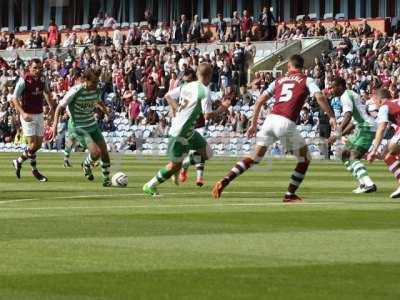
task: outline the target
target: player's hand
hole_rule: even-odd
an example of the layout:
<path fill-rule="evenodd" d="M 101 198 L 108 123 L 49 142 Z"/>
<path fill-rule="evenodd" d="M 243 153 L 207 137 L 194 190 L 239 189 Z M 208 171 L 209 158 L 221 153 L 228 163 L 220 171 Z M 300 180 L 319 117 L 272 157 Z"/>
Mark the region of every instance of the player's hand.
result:
<path fill-rule="evenodd" d="M 376 151 L 370 151 L 372 152 L 368 153 L 367 157 L 367 161 L 370 163 L 372 163 L 377 157 Z"/>
<path fill-rule="evenodd" d="M 336 134 L 332 134 L 328 139 L 328 144 L 332 145 L 332 144 L 336 142 L 337 138 Z"/>
<path fill-rule="evenodd" d="M 246 134 L 247 137 L 250 138 L 254 137 L 256 134 L 257 130 L 257 126 L 250 126 L 247 131 Z"/>
<path fill-rule="evenodd" d="M 22 119 L 26 122 L 31 122 L 32 120 L 32 116 L 30 114 L 23 112 L 21 115 Z"/>
<path fill-rule="evenodd" d="M 56 128 L 53 124 L 50 137 L 49 141 L 50 139 L 50 142 L 53 142 L 55 139 L 57 131 L 57 126 Z"/>
<path fill-rule="evenodd" d="M 225 108 L 227 109 L 228 108 L 231 106 L 231 99 L 227 98 L 223 100 L 222 99 L 221 105 Z"/>
<path fill-rule="evenodd" d="M 331 127 L 332 130 L 335 131 L 337 126 L 336 118 L 333 117 L 329 119 L 329 123 Z"/>

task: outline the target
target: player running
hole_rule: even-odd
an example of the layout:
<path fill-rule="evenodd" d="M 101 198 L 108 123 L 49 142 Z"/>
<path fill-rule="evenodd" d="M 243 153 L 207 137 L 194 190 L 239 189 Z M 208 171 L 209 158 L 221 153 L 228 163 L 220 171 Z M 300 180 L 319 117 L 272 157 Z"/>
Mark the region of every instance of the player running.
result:
<path fill-rule="evenodd" d="M 43 109 L 44 101 L 46 101 L 52 113 L 53 109 L 53 105 L 50 100 L 48 91 L 49 89 L 42 74 L 42 62 L 38 59 L 32 59 L 28 72 L 19 78 L 16 85 L 13 97 L 11 99 L 12 103 L 19 114 L 23 133 L 27 140 L 27 147 L 20 157 L 12 161 L 16 174 L 17 178 L 21 178 L 21 171 L 23 162 L 29 158 L 33 176 L 39 181 L 44 182 L 48 181 L 48 178 L 40 173 L 37 168 L 36 153 L 42 146 L 44 129 L 44 124 Z"/>
<path fill-rule="evenodd" d="M 94 180 L 92 169 L 93 164 L 100 158 L 103 178 L 103 187 L 111 186 L 110 173 L 110 160 L 106 143 L 97 122 L 94 117 L 94 111 L 97 106 L 104 112 L 106 112 L 106 108 L 100 100 L 100 92 L 98 88 L 98 74 L 92 70 L 86 70 L 82 76 L 82 84 L 76 85 L 69 90 L 59 104 L 56 110 L 53 126 L 53 133 L 56 130 L 60 116 L 63 110 L 67 107 L 70 114 L 72 129 L 75 130 L 81 144 L 86 145 L 89 151 L 87 158 L 81 164 L 83 170 L 86 178 L 91 181 Z"/>
<path fill-rule="evenodd" d="M 302 73 L 304 62 L 303 58 L 299 55 L 294 55 L 289 58 L 287 75 L 280 78 L 271 83 L 266 91 L 260 97 L 257 101 L 254 110 L 251 125 L 247 132 L 247 136 L 250 138 L 256 135 L 257 129 L 257 123 L 261 108 L 272 96 L 276 100 L 271 113 L 267 116 L 261 129 L 257 135 L 257 144 L 254 156 L 245 158 L 241 161 L 237 162 L 224 178 L 215 184 L 212 192 L 213 198 L 220 198 L 223 191 L 230 182 L 250 168 L 261 161 L 265 154 L 269 146 L 279 140 L 287 151 L 292 151 L 297 158 L 298 162 L 290 180 L 288 190 L 283 199 L 284 202 L 299 202 L 303 201 L 296 193 L 305 176 L 310 162 L 310 158 L 305 141 L 296 128 L 296 121 L 305 102 L 309 94 L 315 97 L 318 103 L 327 114 L 332 128 L 336 129 L 336 121 L 333 113 L 325 97 L 315 83 L 313 79 L 308 77 Z"/>
<path fill-rule="evenodd" d="M 373 141 L 371 150 L 367 157 L 368 162 L 373 162 L 377 156 L 379 147 L 384 136 L 385 131 L 389 124 L 392 123 L 398 125 L 397 130 L 391 139 L 388 144 L 388 153 L 385 155 L 384 160 L 389 169 L 394 175 L 399 184 L 400 185 L 400 163 L 399 159 L 400 149 L 400 100 L 392 100 L 390 92 L 386 89 L 382 88 L 382 89 L 377 90 L 373 98 L 375 104 L 379 109 L 377 121 L 378 125 L 374 140 Z M 400 198 L 400 186 L 390 195 L 391 198 Z"/>
<path fill-rule="evenodd" d="M 199 152 L 195 150 L 191 150 L 185 158 L 182 163 L 182 167 L 179 172 L 179 176 L 175 173 L 171 178 L 177 186 L 180 182 L 186 182 L 188 175 L 188 170 L 191 165 L 195 165 L 196 171 L 196 185 L 201 188 L 204 184 L 204 172 L 205 164 L 201 160 L 201 156 Z M 187 69 L 184 74 L 182 79 L 183 83 L 181 86 L 175 88 L 167 93 L 165 97 L 172 110 L 172 114 L 175 118 L 178 107 L 178 103 L 180 98 L 182 88 L 187 84 L 191 82 L 196 80 L 196 75 L 195 71 L 191 69 Z M 196 122 L 194 127 L 200 134 L 204 129 L 206 121 L 202 112 Z M 212 151 L 211 147 L 207 143 L 207 157 L 209 160 L 212 156 Z"/>
<path fill-rule="evenodd" d="M 359 95 L 353 91 L 346 89 L 346 81 L 342 78 L 336 78 L 332 84 L 332 90 L 335 96 L 340 97 L 343 109 L 343 120 L 338 129 L 336 134 L 331 136 L 328 142 L 332 143 L 337 139 L 347 135 L 356 127 L 355 133 L 349 137 L 342 153 L 341 159 L 345 166 L 359 182 L 359 187 L 352 192 L 356 193 L 369 193 L 377 191 L 377 187 L 369 176 L 366 168 L 361 161 L 362 157 L 367 153 L 370 148 L 375 135 L 376 127 L 376 122 L 374 118 L 368 114 L 367 107 L 362 101 Z"/>
<path fill-rule="evenodd" d="M 157 186 L 170 178 L 180 170 L 182 166 L 182 162 L 190 150 L 196 150 L 199 155 L 192 155 L 196 163 L 203 163 L 209 158 L 207 154 L 207 143 L 200 133 L 195 130 L 194 126 L 201 113 L 204 113 L 206 119 L 211 119 L 227 110 L 230 105 L 230 101 L 222 101 L 221 105 L 216 111 L 212 111 L 212 104 L 209 95 L 209 89 L 207 88 L 212 76 L 212 69 L 210 65 L 206 63 L 202 63 L 198 65 L 197 76 L 198 80 L 187 84 L 182 88 L 179 100 L 179 104 L 176 115 L 173 119 L 169 133 L 168 156 L 170 160 L 166 167 L 162 168 L 152 179 L 143 186 L 143 193 L 154 196 L 158 195 Z"/>

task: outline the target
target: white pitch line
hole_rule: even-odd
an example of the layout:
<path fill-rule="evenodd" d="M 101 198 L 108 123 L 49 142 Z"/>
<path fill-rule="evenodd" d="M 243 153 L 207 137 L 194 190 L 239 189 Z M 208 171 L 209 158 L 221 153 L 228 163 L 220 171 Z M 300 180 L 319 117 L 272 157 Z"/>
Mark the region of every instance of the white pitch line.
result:
<path fill-rule="evenodd" d="M 279 206 L 290 205 L 288 206 L 297 205 L 322 205 L 335 204 L 335 202 L 312 202 L 294 203 L 272 202 L 267 203 L 225 203 L 203 204 L 181 204 L 171 205 L 173 204 L 165 205 L 157 205 L 153 206 L 147 205 L 138 205 L 104 206 L 74 206 L 68 207 L 64 206 L 54 207 L 30 207 L 22 208 L 24 207 L 6 208 L 4 207 L 0 209 L 5 211 L 12 210 L 83 210 L 94 209 L 92 210 L 101 209 L 124 209 L 131 208 L 135 209 L 144 208 L 184 208 L 207 207 L 243 207 L 272 206 Z M 340 202 L 337 204 L 345 204 Z"/>
<path fill-rule="evenodd" d="M 147 196 L 143 193 L 125 193 L 123 194 L 97 194 L 87 195 L 65 196 L 60 196 L 49 198 L 32 198 L 12 199 L 0 200 L 0 204 L 18 202 L 23 202 L 45 200 L 54 200 L 52 199 L 61 200 L 75 199 L 96 198 L 109 198 L 129 196 L 140 196 L 152 198 Z M 162 193 L 160 198 L 163 198 L 163 196 L 188 195 L 192 195 L 205 194 L 211 196 L 211 192 L 207 191 L 200 191 L 198 192 L 184 192 L 166 193 Z M 223 194 L 244 194 L 242 195 L 248 194 L 265 195 L 278 194 L 278 192 L 267 191 L 263 192 L 256 192 L 234 191 L 227 191 Z M 333 195 L 338 194 L 342 194 L 342 192 L 325 192 L 322 194 L 329 194 Z M 320 194 L 322 193 L 316 192 L 308 192 L 305 194 Z M 158 197 L 153 197 L 156 199 Z"/>

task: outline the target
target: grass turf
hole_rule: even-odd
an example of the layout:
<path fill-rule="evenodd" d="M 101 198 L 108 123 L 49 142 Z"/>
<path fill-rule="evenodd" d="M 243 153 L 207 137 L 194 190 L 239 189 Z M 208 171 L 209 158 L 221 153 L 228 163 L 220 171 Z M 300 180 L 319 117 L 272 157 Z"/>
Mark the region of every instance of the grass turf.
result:
<path fill-rule="evenodd" d="M 129 187 L 122 189 L 101 187 L 99 170 L 95 170 L 96 182 L 86 182 L 78 166 L 83 155 L 73 154 L 73 169 L 63 169 L 61 154 L 39 154 L 39 168 L 51 180 L 47 183 L 38 183 L 29 175 L 28 164 L 24 168 L 21 181 L 14 178 L 10 161 L 16 154 L 0 154 L 0 299 L 400 299 L 400 203 L 387 197 L 396 186 L 393 177 L 381 163 L 368 166 L 371 175 L 378 185 L 378 193 L 366 195 L 353 195 L 351 191 L 356 183 L 338 162 L 314 161 L 300 192 L 307 202 L 301 205 L 283 205 L 281 200 L 294 164 L 293 160 L 270 160 L 243 175 L 228 188 L 220 201 L 211 200 L 210 193 L 212 184 L 226 173 L 236 160 L 215 157 L 206 167 L 206 185 L 200 189 L 194 186 L 194 172 L 190 173 L 189 182 L 176 188 L 170 181 L 159 188 L 164 197 L 154 199 L 142 195 L 141 187 L 165 163 L 163 159 L 148 157 L 113 156 L 113 171 L 125 171 L 129 177 Z"/>

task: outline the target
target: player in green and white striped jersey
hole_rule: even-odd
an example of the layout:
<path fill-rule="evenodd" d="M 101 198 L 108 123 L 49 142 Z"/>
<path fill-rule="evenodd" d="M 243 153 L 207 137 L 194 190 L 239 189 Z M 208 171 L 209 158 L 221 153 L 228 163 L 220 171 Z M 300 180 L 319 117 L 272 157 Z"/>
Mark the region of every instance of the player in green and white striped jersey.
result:
<path fill-rule="evenodd" d="M 209 93 L 208 85 L 212 76 L 212 68 L 208 63 L 203 63 L 198 66 L 197 73 L 198 81 L 191 82 L 185 85 L 180 92 L 179 103 L 176 115 L 173 119 L 169 133 L 169 137 L 168 154 L 170 161 L 167 166 L 159 170 L 157 174 L 147 183 L 143 186 L 143 190 L 146 194 L 156 196 L 158 193 L 156 186 L 164 182 L 181 169 L 183 161 L 191 149 L 200 154 L 200 160 L 203 162 L 208 159 L 207 152 L 207 143 L 201 134 L 194 129 L 195 123 L 203 112 L 206 119 L 211 119 L 223 112 L 227 110 L 230 105 L 230 100 L 222 101 L 221 105 L 216 111 L 212 111 L 212 105 Z"/>
<path fill-rule="evenodd" d="M 355 133 L 350 135 L 342 153 L 342 160 L 345 166 L 359 182 L 359 187 L 352 192 L 357 193 L 369 193 L 374 192 L 378 189 L 369 176 L 366 168 L 360 160 L 369 150 L 374 138 L 376 129 L 376 122 L 374 118 L 368 114 L 367 107 L 362 101 L 359 95 L 353 91 L 346 89 L 346 81 L 342 78 L 338 77 L 333 81 L 332 88 L 334 95 L 340 97 L 343 110 L 343 120 L 338 130 L 337 134 L 330 138 L 331 143 L 340 138 L 349 134 L 355 126 Z"/>
<path fill-rule="evenodd" d="M 88 156 L 82 163 L 82 168 L 87 179 L 91 181 L 94 179 L 92 171 L 92 167 L 97 160 L 101 159 L 101 164 L 103 179 L 103 186 L 111 186 L 110 173 L 110 160 L 105 141 L 94 115 L 95 108 L 98 107 L 104 112 L 106 112 L 106 108 L 100 100 L 100 92 L 97 87 L 98 83 L 98 73 L 92 70 L 86 70 L 81 77 L 82 84 L 74 85 L 66 94 L 57 107 L 54 120 L 53 129 L 56 129 L 61 113 L 67 107 L 70 115 L 70 124 L 82 144 L 87 145 L 89 152 Z"/>

